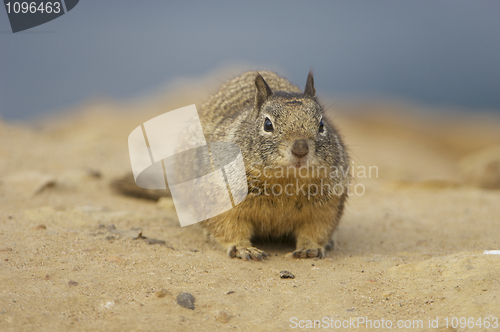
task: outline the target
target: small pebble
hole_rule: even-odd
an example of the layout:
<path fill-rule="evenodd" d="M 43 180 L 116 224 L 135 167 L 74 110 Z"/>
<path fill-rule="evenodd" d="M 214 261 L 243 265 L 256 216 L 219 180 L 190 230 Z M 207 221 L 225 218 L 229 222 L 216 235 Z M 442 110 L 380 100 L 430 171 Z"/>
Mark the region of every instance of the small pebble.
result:
<path fill-rule="evenodd" d="M 166 245 L 166 241 L 158 239 L 152 238 L 147 238 L 146 241 L 147 244 L 150 245 L 158 244 L 162 245 Z"/>
<path fill-rule="evenodd" d="M 166 296 L 166 295 L 170 295 L 171 297 L 172 293 L 171 292 L 163 288 L 159 290 L 154 293 L 155 296 L 159 298 L 162 298 Z"/>
<path fill-rule="evenodd" d="M 35 230 L 45 230 L 48 228 L 43 224 L 41 224 L 37 226 L 36 225 Z"/>
<path fill-rule="evenodd" d="M 71 286 L 69 287 L 73 286 L 77 286 L 78 284 L 78 282 L 71 280 L 68 282 L 68 286 Z"/>
<path fill-rule="evenodd" d="M 224 293 L 227 295 L 232 294 L 236 292 L 233 291 L 228 291 Z"/>
<path fill-rule="evenodd" d="M 100 170 L 94 169 L 86 169 L 86 171 L 87 175 L 94 178 L 99 179 L 102 177 L 102 174 Z"/>
<path fill-rule="evenodd" d="M 283 271 L 281 271 L 279 275 L 281 279 L 282 278 L 292 278 L 292 279 L 296 277 L 290 272 L 285 270 Z"/>
<path fill-rule="evenodd" d="M 179 305 L 185 308 L 189 309 L 194 310 L 194 305 L 195 299 L 193 295 L 189 293 L 185 292 L 183 292 L 178 295 L 176 300 Z"/>
<path fill-rule="evenodd" d="M 233 316 L 224 311 L 220 311 L 217 315 L 215 319 L 217 320 L 215 321 L 225 324 L 227 324 L 232 317 Z"/>

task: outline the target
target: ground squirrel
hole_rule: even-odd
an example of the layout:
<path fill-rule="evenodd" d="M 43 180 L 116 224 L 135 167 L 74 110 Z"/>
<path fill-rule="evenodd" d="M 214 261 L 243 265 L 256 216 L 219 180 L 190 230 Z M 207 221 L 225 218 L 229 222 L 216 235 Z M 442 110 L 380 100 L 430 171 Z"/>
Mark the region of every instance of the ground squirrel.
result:
<path fill-rule="evenodd" d="M 247 72 L 225 83 L 198 111 L 207 142 L 234 142 L 240 147 L 244 160 L 248 186 L 248 195 L 239 205 L 217 216 L 201 222 L 208 234 L 225 248 L 229 256 L 245 259 L 262 260 L 268 256 L 265 252 L 252 246 L 252 238 L 276 238 L 287 236 L 296 239 L 296 249 L 293 253 L 294 258 L 324 258 L 325 247 L 333 245 L 332 236 L 341 218 L 348 193 L 349 179 L 349 158 L 339 133 L 323 114 L 323 108 L 316 98 L 313 75 L 309 72 L 304 92 L 284 78 L 270 71 Z M 114 187 L 125 193 L 154 197 L 158 192 L 136 190 L 124 180 L 114 182 Z"/>

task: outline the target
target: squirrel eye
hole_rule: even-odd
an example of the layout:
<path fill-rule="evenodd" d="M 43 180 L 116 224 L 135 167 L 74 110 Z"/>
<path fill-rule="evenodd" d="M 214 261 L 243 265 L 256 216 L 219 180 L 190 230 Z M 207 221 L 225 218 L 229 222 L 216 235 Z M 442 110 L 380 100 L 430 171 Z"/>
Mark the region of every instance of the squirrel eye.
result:
<path fill-rule="evenodd" d="M 271 120 L 268 118 L 266 118 L 264 122 L 264 130 L 267 132 L 272 132 L 274 130 Z"/>
<path fill-rule="evenodd" d="M 319 129 L 319 133 L 323 133 L 324 131 L 324 124 L 322 119 L 320 122 Z"/>

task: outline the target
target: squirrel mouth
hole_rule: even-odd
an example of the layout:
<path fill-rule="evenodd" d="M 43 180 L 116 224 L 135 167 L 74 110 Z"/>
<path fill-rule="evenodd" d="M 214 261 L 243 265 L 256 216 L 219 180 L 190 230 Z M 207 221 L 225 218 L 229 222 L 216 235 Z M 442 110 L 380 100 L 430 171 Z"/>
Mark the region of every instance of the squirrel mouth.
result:
<path fill-rule="evenodd" d="M 303 167 L 307 167 L 309 166 L 307 162 L 295 161 L 297 162 L 293 162 L 290 166 L 290 167 L 299 168 Z"/>

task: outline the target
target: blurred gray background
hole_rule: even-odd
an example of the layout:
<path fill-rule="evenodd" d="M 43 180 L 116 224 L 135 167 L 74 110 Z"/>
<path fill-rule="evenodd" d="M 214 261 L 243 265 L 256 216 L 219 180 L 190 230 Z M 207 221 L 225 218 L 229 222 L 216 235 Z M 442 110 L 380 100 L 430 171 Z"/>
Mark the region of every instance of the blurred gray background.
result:
<path fill-rule="evenodd" d="M 24 32 L 12 34 L 5 9 L 0 8 L 0 117 L 7 119 L 28 119 L 73 106 L 95 97 L 132 98 L 154 90 L 178 77 L 203 75 L 229 64 L 247 63 L 255 68 L 276 69 L 302 88 L 309 69 L 314 68 L 317 92 L 346 100 L 357 97 L 407 100 L 416 104 L 475 110 L 500 110 L 500 1 L 279 1 L 219 2 L 197 1 L 175 2 L 145 0 L 137 1 L 114 0 L 98 1 L 82 0 L 73 10 L 57 19 Z"/>

